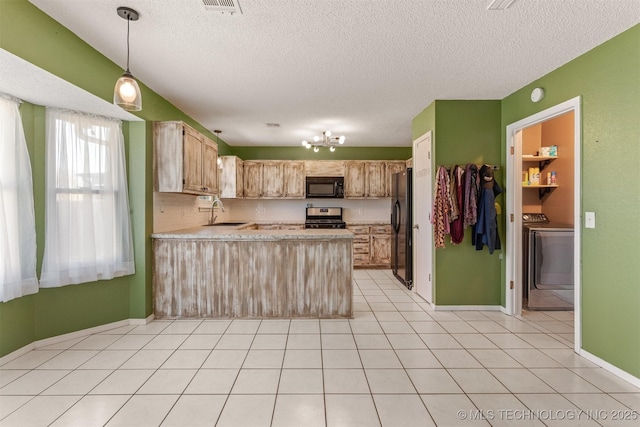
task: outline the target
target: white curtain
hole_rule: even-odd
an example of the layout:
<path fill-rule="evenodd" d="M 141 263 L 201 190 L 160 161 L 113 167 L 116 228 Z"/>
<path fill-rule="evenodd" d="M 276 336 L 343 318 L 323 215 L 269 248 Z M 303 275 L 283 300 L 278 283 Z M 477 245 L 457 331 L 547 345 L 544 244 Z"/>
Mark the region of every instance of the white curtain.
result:
<path fill-rule="evenodd" d="M 46 114 L 46 215 L 45 248 L 40 287 L 53 287 L 108 279 L 134 273 L 134 262 L 124 152 L 124 140 L 120 121 L 48 108 Z"/>
<path fill-rule="evenodd" d="M 26 295 L 35 293 L 39 290 L 36 274 L 36 237 L 31 166 L 17 101 L 0 95 L 0 301 L 5 302 Z"/>

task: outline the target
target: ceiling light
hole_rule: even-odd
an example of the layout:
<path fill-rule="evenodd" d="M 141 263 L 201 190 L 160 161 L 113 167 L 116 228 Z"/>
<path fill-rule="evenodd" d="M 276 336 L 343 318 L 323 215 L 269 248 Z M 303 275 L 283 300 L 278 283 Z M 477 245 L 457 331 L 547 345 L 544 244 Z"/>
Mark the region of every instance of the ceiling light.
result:
<path fill-rule="evenodd" d="M 338 144 L 342 145 L 345 141 L 345 135 L 338 136 L 332 136 L 332 132 L 327 130 L 322 133 L 322 136 L 313 136 L 313 143 L 308 142 L 307 140 L 302 140 L 301 145 L 308 149 L 312 147 L 314 148 L 314 152 L 318 152 L 320 148 L 325 147 L 329 148 L 330 152 L 334 152 Z"/>
<path fill-rule="evenodd" d="M 129 70 L 129 33 L 130 21 L 136 21 L 140 18 L 138 12 L 128 7 L 118 7 L 117 12 L 120 17 L 127 20 L 127 55 L 126 70 L 116 83 L 114 90 L 114 103 L 127 111 L 140 111 L 142 108 L 142 95 L 138 83 Z"/>

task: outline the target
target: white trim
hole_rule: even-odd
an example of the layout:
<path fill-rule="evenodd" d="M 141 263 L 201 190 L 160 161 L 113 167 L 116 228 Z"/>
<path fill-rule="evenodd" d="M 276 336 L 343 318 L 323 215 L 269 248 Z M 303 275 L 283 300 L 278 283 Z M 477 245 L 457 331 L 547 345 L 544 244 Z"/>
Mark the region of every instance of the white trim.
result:
<path fill-rule="evenodd" d="M 134 318 L 136 319 L 129 319 L 129 324 L 132 325 L 144 325 L 148 324 L 152 321 L 153 321 L 155 317 L 154 314 L 152 314 L 146 318 L 142 319 Z"/>
<path fill-rule="evenodd" d="M 144 319 L 127 319 L 93 327 L 56 336 L 32 342 L 0 358 L 0 366 L 25 354 L 30 351 L 77 338 L 81 338 L 125 326 L 132 325 L 144 325 L 149 323 L 155 317 L 152 315 Z"/>
<path fill-rule="evenodd" d="M 521 164 L 515 160 L 520 152 L 520 147 L 515 142 L 516 133 L 524 128 L 553 118 L 571 111 L 574 112 L 574 259 L 574 351 L 579 352 L 581 345 L 581 333 L 582 329 L 581 316 L 581 232 L 582 228 L 581 211 L 581 148 L 582 144 L 581 125 L 582 120 L 581 105 L 581 97 L 578 96 L 506 126 L 506 151 L 507 155 L 506 166 L 506 202 L 508 215 L 514 214 L 514 222 L 510 222 L 507 215 L 506 232 L 506 239 L 507 245 L 505 271 L 505 298 L 506 306 L 504 312 L 510 315 L 521 315 L 522 305 L 522 295 L 519 285 L 510 290 L 509 281 L 520 282 L 516 278 L 516 274 L 521 275 L 521 267 L 520 257 L 516 255 L 515 248 L 521 247 L 522 243 L 521 238 L 521 206 L 516 206 L 516 201 L 521 200 L 521 187 L 519 183 L 521 175 Z M 510 147 L 514 147 L 514 155 L 510 154 Z"/>
<path fill-rule="evenodd" d="M 503 307 L 499 305 L 436 305 L 432 307 L 434 311 L 503 311 Z"/>
<path fill-rule="evenodd" d="M 579 355 L 601 367 L 607 371 L 628 382 L 634 386 L 640 389 L 640 378 L 636 377 L 629 373 L 592 354 L 583 349 L 578 352 Z"/>

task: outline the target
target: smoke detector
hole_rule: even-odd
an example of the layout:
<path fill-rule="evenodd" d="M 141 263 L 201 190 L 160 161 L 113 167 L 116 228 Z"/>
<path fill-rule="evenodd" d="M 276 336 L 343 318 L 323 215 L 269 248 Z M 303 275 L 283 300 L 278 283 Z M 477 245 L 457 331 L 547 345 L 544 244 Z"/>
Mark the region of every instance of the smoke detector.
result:
<path fill-rule="evenodd" d="M 208 11 L 216 12 L 227 15 L 242 14 L 241 8 L 237 0 L 202 0 L 205 7 Z"/>

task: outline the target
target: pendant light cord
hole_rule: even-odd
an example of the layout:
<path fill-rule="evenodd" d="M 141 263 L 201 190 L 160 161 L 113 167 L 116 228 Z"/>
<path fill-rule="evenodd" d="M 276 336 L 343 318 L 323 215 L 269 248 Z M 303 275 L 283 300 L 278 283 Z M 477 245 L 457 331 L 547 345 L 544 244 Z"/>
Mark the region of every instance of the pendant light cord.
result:
<path fill-rule="evenodd" d="M 127 65 L 126 70 L 129 74 L 129 54 L 130 48 L 129 49 L 130 30 L 130 22 L 131 20 L 129 15 L 127 15 Z"/>

